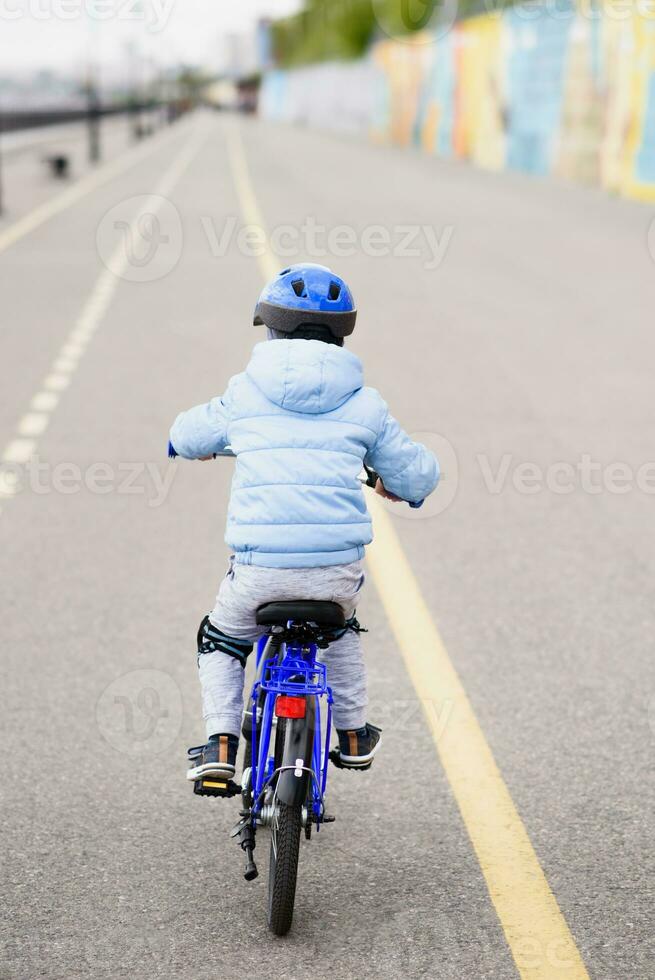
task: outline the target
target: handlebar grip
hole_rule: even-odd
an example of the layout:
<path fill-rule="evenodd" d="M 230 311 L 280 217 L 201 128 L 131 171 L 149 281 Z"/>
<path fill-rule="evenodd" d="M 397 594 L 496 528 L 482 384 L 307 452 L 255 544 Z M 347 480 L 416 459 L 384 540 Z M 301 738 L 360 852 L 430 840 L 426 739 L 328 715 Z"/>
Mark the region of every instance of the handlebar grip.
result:
<path fill-rule="evenodd" d="M 364 463 L 363 466 L 366 473 L 367 477 L 366 481 L 364 485 L 375 489 L 378 479 L 379 479 L 379 475 L 376 471 L 369 467 Z"/>
<path fill-rule="evenodd" d="M 378 473 L 364 463 L 364 469 L 367 475 L 367 479 L 364 485 L 372 488 L 376 487 L 378 479 L 380 478 Z M 415 502 L 407 501 L 408 505 L 413 509 L 418 509 L 423 506 L 425 499 Z"/>

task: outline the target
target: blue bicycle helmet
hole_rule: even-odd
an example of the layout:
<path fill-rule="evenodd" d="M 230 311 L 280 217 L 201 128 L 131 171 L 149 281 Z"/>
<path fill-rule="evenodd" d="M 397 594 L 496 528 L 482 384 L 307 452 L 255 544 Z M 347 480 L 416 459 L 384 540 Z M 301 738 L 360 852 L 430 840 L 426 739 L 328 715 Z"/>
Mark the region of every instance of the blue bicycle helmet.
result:
<path fill-rule="evenodd" d="M 265 286 L 255 308 L 254 325 L 266 325 L 270 330 L 284 334 L 293 334 L 299 327 L 326 327 L 332 336 L 341 339 L 351 334 L 354 330 L 357 313 L 353 297 L 347 284 L 327 267 L 306 262 L 285 269 Z"/>

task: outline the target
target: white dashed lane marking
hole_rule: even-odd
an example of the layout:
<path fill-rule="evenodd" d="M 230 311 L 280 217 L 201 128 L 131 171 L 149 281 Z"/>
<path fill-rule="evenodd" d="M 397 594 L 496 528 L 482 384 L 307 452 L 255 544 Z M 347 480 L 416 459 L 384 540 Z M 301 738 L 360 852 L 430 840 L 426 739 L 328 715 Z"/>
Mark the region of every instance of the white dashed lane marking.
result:
<path fill-rule="evenodd" d="M 72 329 L 56 356 L 40 388 L 31 400 L 30 409 L 18 422 L 15 437 L 8 443 L 0 455 L 0 514 L 7 501 L 16 495 L 20 486 L 20 481 L 13 467 L 28 464 L 36 452 L 38 438 L 43 435 L 59 402 L 59 394 L 68 387 L 92 338 L 101 323 L 129 261 L 124 245 L 121 240 L 105 269 L 99 275 L 90 295 Z M 136 235 L 139 222 L 145 214 L 156 214 L 166 197 L 174 188 L 208 137 L 212 125 L 204 118 L 186 141 L 151 195 L 143 203 L 131 221 L 130 234 Z M 0 249 L 7 247 L 8 239 L 6 233 L 0 237 Z M 47 216 L 57 213 L 63 207 L 52 205 Z M 36 226 L 34 217 L 29 230 Z M 37 224 L 47 219 L 42 216 Z"/>

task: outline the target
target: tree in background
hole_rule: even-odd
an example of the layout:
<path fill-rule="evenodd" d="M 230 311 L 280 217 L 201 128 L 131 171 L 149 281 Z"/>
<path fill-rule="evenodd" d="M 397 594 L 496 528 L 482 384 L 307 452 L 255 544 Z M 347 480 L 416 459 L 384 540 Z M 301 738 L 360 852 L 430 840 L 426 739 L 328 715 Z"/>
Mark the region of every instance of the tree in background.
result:
<path fill-rule="evenodd" d="M 435 27 L 446 4 L 456 3 L 458 17 L 462 17 L 503 8 L 514 0 L 306 0 L 304 8 L 297 14 L 274 22 L 272 26 L 273 48 L 276 62 L 284 68 L 323 60 L 356 58 L 363 55 L 373 40 L 379 36 L 390 35 L 395 36 Z"/>
<path fill-rule="evenodd" d="M 274 57 L 278 64 L 289 66 L 330 59 L 345 59 L 358 57 L 364 52 L 375 34 L 376 22 L 371 0 L 307 0 L 305 8 L 297 14 L 275 22 L 272 27 Z"/>

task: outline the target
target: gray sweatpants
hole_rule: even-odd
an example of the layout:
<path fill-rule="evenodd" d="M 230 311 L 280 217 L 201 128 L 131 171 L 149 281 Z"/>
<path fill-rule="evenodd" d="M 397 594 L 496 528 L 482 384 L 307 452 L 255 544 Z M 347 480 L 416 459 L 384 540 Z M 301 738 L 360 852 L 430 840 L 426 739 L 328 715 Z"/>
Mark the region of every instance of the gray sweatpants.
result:
<path fill-rule="evenodd" d="M 353 615 L 365 577 L 361 561 L 330 567 L 279 569 L 240 564 L 232 561 L 220 588 L 209 620 L 223 633 L 240 640 L 256 641 L 266 631 L 255 622 L 255 610 L 267 601 L 302 599 L 327 600 L 339 603 L 343 608 L 347 619 Z M 218 733 L 240 735 L 244 688 L 244 669 L 237 660 L 220 650 L 201 654 L 198 662 L 207 737 Z M 320 654 L 327 667 L 328 681 L 334 695 L 333 718 L 336 728 L 355 729 L 365 726 L 367 705 L 366 676 L 359 634 L 349 631 Z"/>

